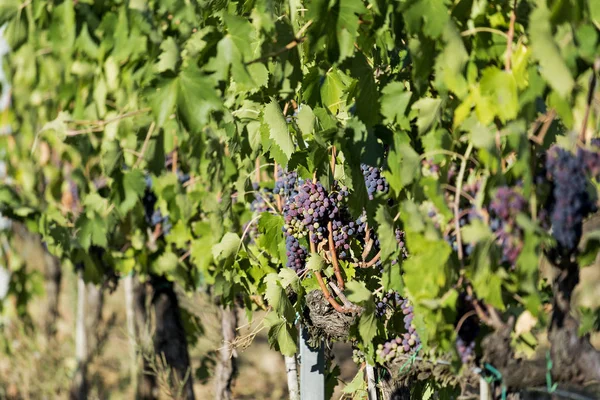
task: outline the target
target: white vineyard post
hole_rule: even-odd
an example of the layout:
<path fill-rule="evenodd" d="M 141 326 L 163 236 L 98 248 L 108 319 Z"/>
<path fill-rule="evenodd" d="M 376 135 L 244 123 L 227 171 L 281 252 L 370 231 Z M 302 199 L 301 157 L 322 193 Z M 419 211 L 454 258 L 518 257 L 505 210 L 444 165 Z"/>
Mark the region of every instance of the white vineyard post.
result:
<path fill-rule="evenodd" d="M 289 400 L 300 400 L 299 386 L 296 359 L 296 355 L 291 356 L 285 356 L 285 360 L 287 380 L 289 395 Z"/>
<path fill-rule="evenodd" d="M 301 400 L 325 400 L 325 371 L 324 344 L 322 340 L 317 349 L 309 346 L 307 342 L 308 333 L 306 329 L 302 326 L 300 337 L 300 390 Z"/>
<path fill-rule="evenodd" d="M 375 376 L 375 371 L 373 366 L 368 364 L 366 366 L 367 383 L 368 393 L 368 399 L 371 400 L 377 400 L 377 390 Z"/>
<path fill-rule="evenodd" d="M 489 384 L 488 383 L 484 378 L 480 376 L 479 380 L 480 386 L 480 400 L 491 400 Z"/>

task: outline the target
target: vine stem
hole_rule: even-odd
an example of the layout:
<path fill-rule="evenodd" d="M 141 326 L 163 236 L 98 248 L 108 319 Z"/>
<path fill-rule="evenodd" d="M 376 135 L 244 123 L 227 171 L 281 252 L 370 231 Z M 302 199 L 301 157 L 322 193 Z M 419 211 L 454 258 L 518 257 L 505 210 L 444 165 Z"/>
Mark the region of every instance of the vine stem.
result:
<path fill-rule="evenodd" d="M 513 4 L 513 8 L 511 12 L 510 17 L 509 28 L 507 36 L 507 46 L 505 58 L 505 71 L 510 73 L 511 69 L 511 60 L 513 48 L 512 50 L 512 44 L 514 36 L 516 17 L 517 0 L 514 0 Z"/>
<path fill-rule="evenodd" d="M 334 144 L 332 147 L 331 154 L 331 158 L 330 165 L 332 173 L 332 176 L 335 180 L 335 174 L 336 156 L 336 148 Z"/>
<path fill-rule="evenodd" d="M 280 194 L 276 194 L 275 197 L 277 207 L 280 213 L 282 212 L 283 205 L 282 203 L 282 199 Z M 278 163 L 276 162 L 274 162 L 274 170 L 275 180 L 277 180 L 278 174 Z"/>
<path fill-rule="evenodd" d="M 148 146 L 149 140 L 153 133 L 155 128 L 155 124 L 156 123 L 152 122 L 149 128 L 146 136 L 142 145 L 142 147 L 139 153 L 138 159 L 136 161 L 133 167 L 136 168 L 141 162 L 144 156 Z"/>
<path fill-rule="evenodd" d="M 365 263 L 364 262 L 360 265 L 358 265 L 362 268 L 368 268 L 373 266 L 381 257 L 381 249 L 369 262 Z"/>
<path fill-rule="evenodd" d="M 329 248 L 331 255 L 331 259 L 338 286 L 343 290 L 344 288 L 344 281 L 341 273 L 337 256 L 334 242 L 333 238 L 333 234 L 332 221 L 329 221 L 327 226 L 328 228 L 328 240 Z"/>
<path fill-rule="evenodd" d="M 464 198 L 468 200 L 472 203 L 475 203 L 475 199 L 470 195 L 464 191 L 460 193 Z M 449 190 L 455 193 L 457 193 L 457 191 L 455 187 L 451 185 L 447 184 L 441 184 L 441 187 L 445 189 Z"/>
<path fill-rule="evenodd" d="M 260 168 L 260 157 L 257 157 L 255 161 L 255 182 L 258 184 L 260 184 L 261 179 Z M 276 163 L 275 165 L 275 170 L 276 168 Z"/>
<path fill-rule="evenodd" d="M 347 313 L 348 310 L 341 306 L 330 293 L 323 279 L 322 275 L 320 271 L 315 271 L 315 276 L 320 287 L 323 293 L 325 298 L 335 310 L 341 313 Z M 315 245 L 309 237 L 311 253 L 316 253 Z"/>
<path fill-rule="evenodd" d="M 346 310 L 354 312 L 359 312 L 363 309 L 361 307 L 357 306 L 348 300 L 341 290 L 335 284 L 335 283 L 330 281 L 329 284 L 333 290 L 343 303 Z"/>
<path fill-rule="evenodd" d="M 455 219 L 454 223 L 458 250 L 458 257 L 460 261 L 462 269 L 464 267 L 463 252 L 462 245 L 462 241 L 460 229 L 460 220 L 459 213 L 460 195 L 457 194 L 462 192 L 462 187 L 467 161 L 469 158 L 473 148 L 473 144 L 469 142 L 467 149 L 463 158 L 462 158 L 460 170 L 457 179 L 457 187 L 456 189 L 457 195 L 455 195 L 454 204 L 454 213 Z"/>

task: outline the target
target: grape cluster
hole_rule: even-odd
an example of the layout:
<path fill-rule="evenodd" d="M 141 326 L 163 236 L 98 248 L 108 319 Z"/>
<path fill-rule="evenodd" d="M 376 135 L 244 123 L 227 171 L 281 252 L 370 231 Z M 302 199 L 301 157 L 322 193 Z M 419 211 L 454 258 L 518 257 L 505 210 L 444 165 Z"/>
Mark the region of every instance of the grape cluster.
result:
<path fill-rule="evenodd" d="M 381 174 L 381 168 L 373 167 L 365 164 L 361 164 L 361 168 L 364 178 L 367 189 L 369 199 L 372 201 L 376 192 L 380 192 L 384 194 L 389 191 L 389 185 L 387 181 Z"/>
<path fill-rule="evenodd" d="M 389 291 L 382 296 L 376 303 L 375 312 L 378 317 L 382 317 L 386 316 L 388 310 L 394 310 L 402 304 L 402 299 L 399 293 L 390 289 Z"/>
<path fill-rule="evenodd" d="M 584 167 L 591 176 L 600 182 L 600 138 L 591 140 L 592 149 L 586 149 L 580 148 L 578 149 L 577 158 L 580 159 Z"/>
<path fill-rule="evenodd" d="M 359 365 L 364 363 L 366 361 L 365 354 L 361 351 L 357 349 L 353 349 L 353 353 L 352 358 L 355 363 Z"/>
<path fill-rule="evenodd" d="M 414 324 L 412 323 L 414 316 L 413 307 L 407 299 L 403 299 L 401 305 L 402 312 L 404 315 L 404 326 L 407 332 L 404 333 L 404 337 L 402 343 L 404 347 L 405 351 L 409 351 L 405 349 L 416 349 L 420 344 L 420 339 L 417 334 L 415 328 Z"/>
<path fill-rule="evenodd" d="M 287 266 L 299 274 L 304 270 L 304 267 L 308 253 L 306 248 L 303 246 L 301 246 L 297 238 L 291 235 L 286 235 L 286 243 Z"/>
<path fill-rule="evenodd" d="M 405 232 L 399 229 L 395 229 L 395 237 L 397 242 L 400 249 L 400 255 L 403 260 L 407 258 L 408 256 L 408 251 L 405 244 Z"/>
<path fill-rule="evenodd" d="M 307 230 L 310 234 L 309 238 L 313 243 L 317 243 L 322 240 L 326 229 L 328 219 L 332 219 L 336 216 L 338 209 L 331 201 L 329 195 L 320 182 L 314 182 L 308 178 L 302 185 L 298 187 L 298 192 L 287 200 L 283 210 L 285 222 L 283 229 L 286 234 L 295 236 L 298 238 L 304 236 Z"/>
<path fill-rule="evenodd" d="M 250 207 L 251 211 L 259 214 L 265 212 L 269 211 L 274 203 L 274 199 L 272 194 L 269 190 L 265 188 L 259 189 L 257 184 L 255 184 L 254 200 L 251 202 Z"/>
<path fill-rule="evenodd" d="M 404 315 L 404 324 L 406 331 L 405 333 L 387 341 L 383 344 L 378 345 L 377 352 L 377 356 L 385 362 L 393 361 L 396 357 L 402 354 L 409 354 L 417 351 L 421 343 L 418 335 L 412 322 L 414 316 L 413 311 L 413 307 L 407 299 L 401 299 L 400 306 Z"/>
<path fill-rule="evenodd" d="M 468 343 L 464 341 L 461 337 L 458 337 L 455 342 L 456 348 L 462 363 L 466 364 L 474 360 L 475 356 L 475 340 Z"/>
<path fill-rule="evenodd" d="M 586 170 L 582 158 L 576 157 L 567 150 L 554 146 L 549 150 L 546 162 L 546 168 L 548 176 L 552 181 L 553 185 L 550 217 L 552 225 L 552 232 L 561 250 L 571 253 L 577 246 L 581 237 L 583 219 L 595 208 L 587 192 Z"/>
<path fill-rule="evenodd" d="M 352 221 L 346 209 L 341 209 L 332 222 L 332 235 L 335 248 L 340 259 L 346 259 L 350 254 L 350 241 L 358 232 L 356 222 Z"/>
<path fill-rule="evenodd" d="M 527 209 L 527 202 L 524 197 L 513 188 L 504 186 L 497 189 L 495 198 L 490 205 L 490 227 L 497 237 L 497 243 L 502 247 L 502 262 L 508 263 L 509 265 L 514 266 L 522 248 L 523 233 L 521 228 L 517 225 L 516 220 L 517 215 Z"/>
<path fill-rule="evenodd" d="M 440 167 L 439 164 L 436 164 L 433 159 L 424 159 L 421 163 L 422 167 L 422 171 L 424 176 L 433 176 L 437 177 L 438 176 L 440 171 Z"/>
<path fill-rule="evenodd" d="M 296 186 L 303 184 L 303 180 L 299 179 L 296 171 L 288 172 L 283 169 L 279 169 L 277 175 L 274 188 L 273 193 L 283 196 L 287 198 L 295 194 L 296 194 Z"/>
<path fill-rule="evenodd" d="M 459 225 L 461 228 L 468 224 L 475 218 L 479 218 L 474 210 L 469 210 L 459 209 Z M 444 239 L 451 247 L 454 252 L 458 252 L 458 244 L 455 230 L 452 230 L 444 234 Z M 473 243 L 462 243 L 463 254 L 467 256 L 471 255 L 474 249 Z"/>

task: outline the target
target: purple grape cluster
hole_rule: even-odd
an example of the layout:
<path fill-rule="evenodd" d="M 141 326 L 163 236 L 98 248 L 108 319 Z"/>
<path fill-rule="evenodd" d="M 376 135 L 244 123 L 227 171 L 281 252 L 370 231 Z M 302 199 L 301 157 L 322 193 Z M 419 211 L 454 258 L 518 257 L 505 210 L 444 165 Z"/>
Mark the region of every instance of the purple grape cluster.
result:
<path fill-rule="evenodd" d="M 475 340 L 467 343 L 461 338 L 459 336 L 456 340 L 455 345 L 460 358 L 462 363 L 466 364 L 474 360 L 475 356 Z"/>
<path fill-rule="evenodd" d="M 279 169 L 277 173 L 275 184 L 273 191 L 274 194 L 277 194 L 287 198 L 295 194 L 298 186 L 303 184 L 303 180 L 298 178 L 298 175 L 296 171 L 287 172 L 287 171 L 283 169 Z"/>
<path fill-rule="evenodd" d="M 395 237 L 397 242 L 400 249 L 400 256 L 402 260 L 406 259 L 408 256 L 408 251 L 405 244 L 405 232 L 400 229 L 397 228 L 395 231 Z"/>
<path fill-rule="evenodd" d="M 497 243 L 501 246 L 502 252 L 502 262 L 508 263 L 509 265 L 514 266 L 522 248 L 523 231 L 516 223 L 516 218 L 518 214 L 527 210 L 527 202 L 523 196 L 513 188 L 503 186 L 497 189 L 496 195 L 490 205 L 490 227 L 497 237 Z"/>
<path fill-rule="evenodd" d="M 480 218 L 476 212 L 473 208 L 467 210 L 459 209 L 459 225 L 461 228 L 468 224 L 475 218 Z M 458 252 L 458 244 L 455 230 L 452 230 L 444 234 L 444 239 L 452 248 L 453 252 Z M 462 243 L 463 254 L 467 256 L 471 255 L 474 249 L 474 245 L 471 243 L 466 243 Z"/>
<path fill-rule="evenodd" d="M 380 192 L 384 194 L 389 191 L 389 185 L 387 181 L 381 174 L 381 169 L 377 167 L 370 166 L 365 164 L 361 164 L 361 168 L 364 178 L 367 189 L 369 199 L 372 201 L 376 192 Z"/>
<path fill-rule="evenodd" d="M 269 190 L 265 188 L 259 189 L 257 184 L 255 188 L 254 200 L 251 202 L 250 207 L 251 211 L 259 214 L 271 210 L 272 206 L 274 203 L 274 199 L 272 194 Z"/>
<path fill-rule="evenodd" d="M 329 195 L 320 182 L 314 182 L 308 178 L 302 185 L 298 187 L 298 192 L 287 200 L 283 210 L 285 222 L 283 230 L 286 234 L 293 235 L 298 238 L 304 235 L 307 230 L 310 234 L 309 238 L 313 243 L 317 243 L 322 240 L 327 226 L 327 221 L 334 218 L 339 211 L 336 205 L 332 203 Z"/>
<path fill-rule="evenodd" d="M 382 295 L 380 299 L 376 303 L 375 312 L 377 317 L 381 318 L 386 316 L 388 310 L 394 310 L 402 304 L 402 299 L 399 293 L 390 289 L 388 292 Z"/>
<path fill-rule="evenodd" d="M 298 239 L 291 235 L 286 235 L 286 244 L 287 266 L 299 274 L 304 271 L 304 267 L 308 253 L 307 249 L 299 243 Z"/>
<path fill-rule="evenodd" d="M 586 149 L 580 148 L 578 149 L 577 158 L 580 159 L 586 170 L 594 179 L 600 181 L 600 138 L 596 138 L 591 141 L 592 149 Z"/>
<path fill-rule="evenodd" d="M 552 224 L 552 233 L 561 249 L 565 252 L 570 253 L 577 247 L 581 237 L 583 220 L 595 207 L 590 198 L 587 191 L 586 169 L 582 158 L 576 157 L 568 151 L 554 145 L 549 151 L 546 162 L 547 174 L 553 184 L 550 219 Z"/>
<path fill-rule="evenodd" d="M 358 234 L 358 228 L 356 222 L 352 220 L 346 208 L 340 208 L 338 205 L 339 212 L 332 221 L 332 235 L 335 248 L 340 259 L 347 259 L 350 255 L 350 240 Z"/>
<path fill-rule="evenodd" d="M 406 332 L 378 346 L 377 352 L 377 356 L 385 362 L 393 361 L 398 355 L 405 354 L 409 354 L 415 352 L 419 347 L 421 343 L 418 335 L 412 322 L 414 316 L 413 311 L 413 307 L 407 299 L 401 299 L 400 306 L 404 315 L 404 324 Z"/>
<path fill-rule="evenodd" d="M 404 326 L 407 332 L 405 334 L 404 332 L 403 345 L 406 351 L 407 345 L 411 348 L 413 349 L 419 346 L 420 340 L 416 332 L 414 324 L 412 323 L 414 316 L 413 307 L 407 299 L 403 299 L 401 304 L 401 308 L 404 315 Z"/>

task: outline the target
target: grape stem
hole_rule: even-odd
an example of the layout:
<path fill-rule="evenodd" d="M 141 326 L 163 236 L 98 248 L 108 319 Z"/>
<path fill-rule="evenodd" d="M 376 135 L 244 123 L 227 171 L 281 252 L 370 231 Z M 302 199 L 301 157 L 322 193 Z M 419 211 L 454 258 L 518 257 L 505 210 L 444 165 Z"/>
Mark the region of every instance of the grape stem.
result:
<path fill-rule="evenodd" d="M 64 121 L 67 123 L 78 125 L 92 125 L 91 127 L 75 130 L 67 130 L 66 136 L 76 136 L 82 134 L 98 132 L 102 132 L 106 125 L 123 119 L 147 113 L 152 109 L 149 108 L 146 108 L 138 110 L 119 115 L 115 117 L 105 120 L 74 120 Z"/>
<path fill-rule="evenodd" d="M 280 194 L 276 194 L 275 196 L 276 202 L 277 207 L 279 211 L 280 214 L 281 212 L 283 207 L 282 204 L 282 199 Z M 274 172 L 275 178 L 277 181 L 278 173 L 278 166 L 277 162 L 274 162 Z"/>
<path fill-rule="evenodd" d="M 381 249 L 369 262 L 360 264 L 358 265 L 362 268 L 367 268 L 371 267 L 380 260 L 381 256 Z"/>
<path fill-rule="evenodd" d="M 366 258 L 370 252 L 372 248 L 374 242 L 373 239 L 368 239 L 368 233 L 367 236 L 367 243 L 363 251 L 362 255 L 363 263 L 366 262 Z M 369 232 L 368 230 L 367 232 Z"/>
<path fill-rule="evenodd" d="M 538 129 L 539 125 L 543 123 L 542 127 L 537 135 L 533 134 L 528 139 L 539 145 L 542 145 L 545 137 L 556 115 L 556 111 L 554 109 L 550 109 L 546 114 L 536 120 L 533 127 L 531 131 L 533 133 Z"/>
<path fill-rule="evenodd" d="M 474 293 L 471 286 L 469 284 L 466 289 L 468 294 L 472 299 L 472 304 L 479 319 L 487 325 L 496 329 L 502 328 L 505 324 L 501 320 L 496 310 L 492 306 L 486 305 L 487 313 L 483 309 L 481 305 L 474 295 Z"/>
<path fill-rule="evenodd" d="M 136 161 L 133 167 L 134 168 L 136 168 L 141 162 L 144 156 L 147 149 L 148 143 L 149 145 L 149 140 L 153 133 L 155 128 L 155 124 L 156 123 L 152 122 L 149 128 L 146 136 L 142 145 L 142 147 L 139 153 L 138 159 Z"/>
<path fill-rule="evenodd" d="M 456 187 L 456 193 L 454 201 L 454 211 L 455 221 L 454 221 L 457 244 L 458 256 L 462 268 L 464 268 L 463 252 L 462 245 L 462 241 L 460 229 L 460 216 L 459 218 L 460 211 L 459 207 L 460 201 L 460 193 L 462 193 L 462 186 L 466 168 L 467 160 L 469 159 L 471 152 L 473 148 L 473 144 L 469 143 L 467 149 L 463 158 L 462 158 L 460 170 L 457 178 Z"/>
<path fill-rule="evenodd" d="M 335 180 L 335 174 L 336 156 L 336 148 L 334 144 L 332 147 L 331 154 L 331 158 L 330 165 L 332 173 L 332 176 Z"/>
<path fill-rule="evenodd" d="M 323 293 L 325 298 L 335 310 L 341 313 L 348 313 L 349 311 L 340 305 L 330 293 L 325 284 L 322 276 L 320 271 L 315 271 L 315 276 L 321 289 Z"/>
<path fill-rule="evenodd" d="M 341 313 L 347 313 L 348 311 L 337 302 L 330 293 L 324 281 L 320 271 L 315 271 L 315 276 L 320 287 L 323 293 L 325 298 L 335 310 Z M 309 239 L 311 253 L 316 253 L 315 245 L 313 241 Z"/>
<path fill-rule="evenodd" d="M 349 311 L 358 313 L 362 311 L 362 308 L 356 305 L 349 301 L 343 293 L 342 290 L 335 285 L 335 283 L 330 281 L 329 284 L 333 290 L 340 299 L 344 305 L 344 308 Z"/>
<path fill-rule="evenodd" d="M 344 287 L 344 281 L 341 273 L 334 243 L 333 236 L 332 222 L 331 219 L 328 223 L 328 240 L 329 248 L 331 255 L 331 260 L 333 265 L 334 273 L 336 277 L 337 282 L 339 286 L 343 291 Z"/>

